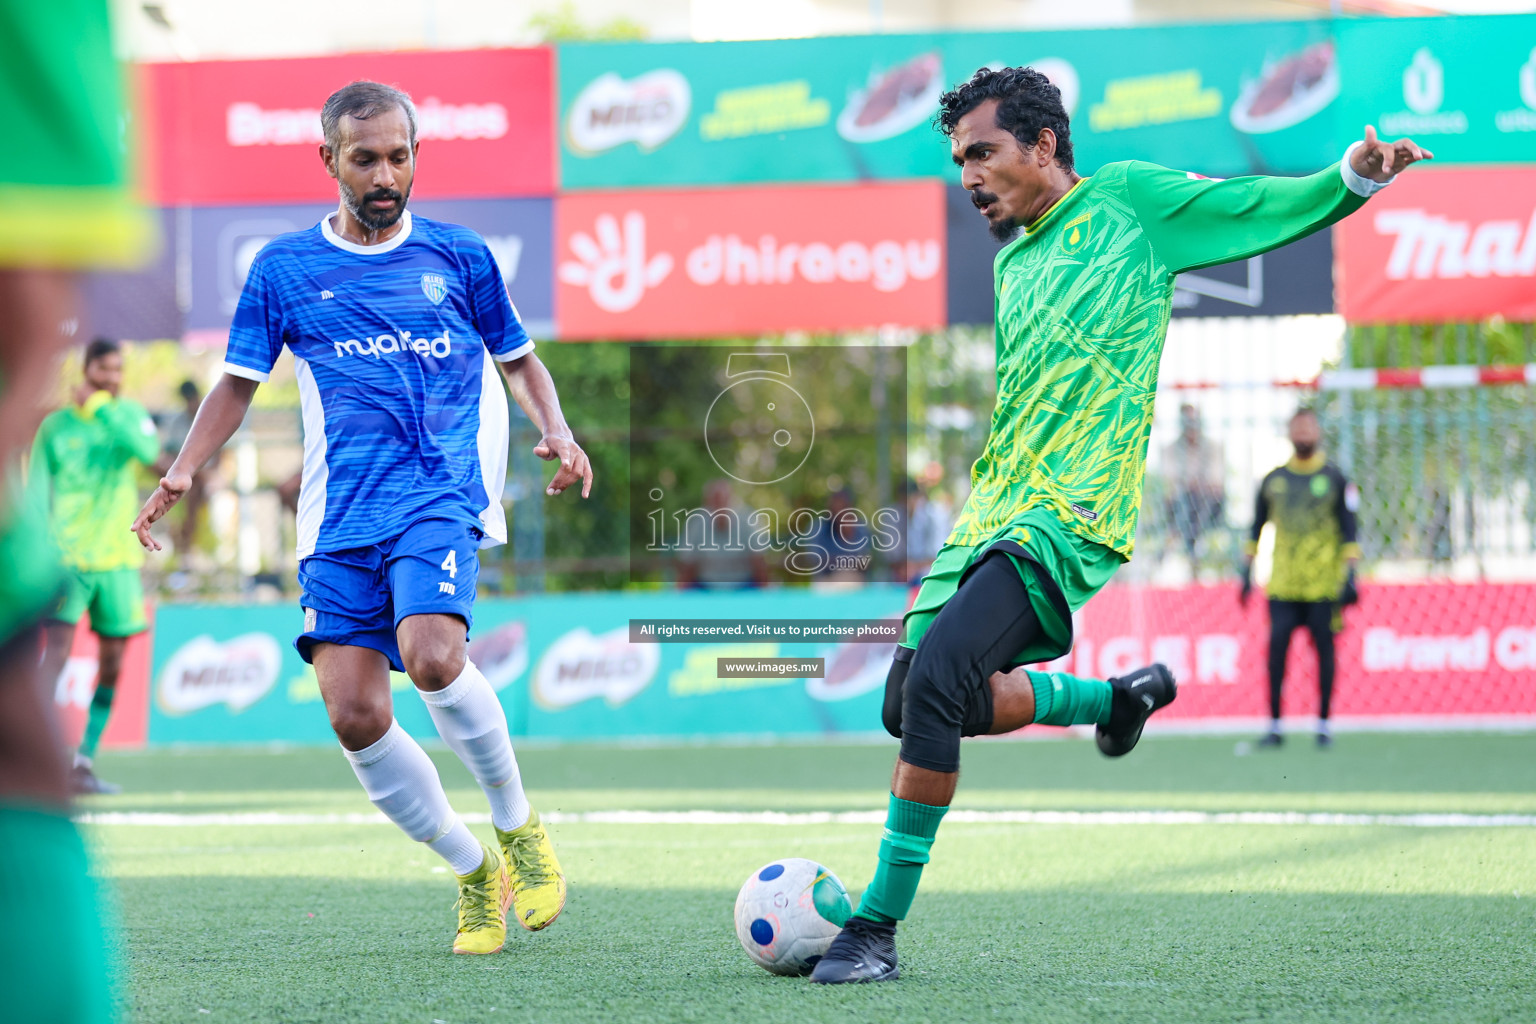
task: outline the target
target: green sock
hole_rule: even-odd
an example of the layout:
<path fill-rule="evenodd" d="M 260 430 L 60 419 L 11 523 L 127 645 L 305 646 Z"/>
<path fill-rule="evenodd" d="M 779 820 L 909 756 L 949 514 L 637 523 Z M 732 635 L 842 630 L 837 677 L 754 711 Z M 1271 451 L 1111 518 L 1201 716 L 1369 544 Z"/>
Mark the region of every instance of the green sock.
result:
<path fill-rule="evenodd" d="M 855 916 L 882 923 L 893 923 L 905 917 L 912 903 L 940 823 L 949 808 L 917 803 L 900 799 L 892 793 L 890 797 L 886 827 L 879 849 L 879 861 L 874 878 L 863 893 Z"/>
<path fill-rule="evenodd" d="M 1107 724 L 1110 716 L 1113 689 L 1109 682 L 1082 678 L 1059 672 L 1050 673 L 1028 672 L 1035 695 L 1035 724 L 1066 726 L 1077 724 Z"/>
<path fill-rule="evenodd" d="M 115 686 L 98 686 L 95 691 L 89 708 L 87 722 L 79 748 L 80 755 L 87 759 L 94 759 L 103 732 L 111 712 L 115 696 Z"/>

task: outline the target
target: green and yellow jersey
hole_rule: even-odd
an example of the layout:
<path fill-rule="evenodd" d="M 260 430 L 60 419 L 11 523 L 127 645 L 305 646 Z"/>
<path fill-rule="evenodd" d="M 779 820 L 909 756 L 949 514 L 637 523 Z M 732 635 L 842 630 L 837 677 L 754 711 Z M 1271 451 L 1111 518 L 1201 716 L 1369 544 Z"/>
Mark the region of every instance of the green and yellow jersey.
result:
<path fill-rule="evenodd" d="M 1028 537 L 1024 514 L 1045 509 L 1073 533 L 1129 559 L 1133 550 L 1159 366 L 1177 273 L 1261 254 L 1331 224 L 1359 208 L 1369 187 L 1347 183 L 1339 163 L 1306 178 L 1256 177 L 1215 180 L 1142 162 L 1121 162 L 1080 181 L 1045 214 L 999 253 L 995 261 L 997 396 L 988 442 L 972 470 L 972 490 L 947 543 L 969 546 Z"/>
<path fill-rule="evenodd" d="M 1358 494 L 1340 470 L 1319 453 L 1305 460 L 1296 458 L 1270 472 L 1261 483 L 1256 500 L 1255 517 L 1247 547 L 1249 555 L 1255 552 L 1265 522 L 1273 524 L 1275 542 L 1271 578 L 1265 593 L 1274 600 L 1313 602 L 1337 600 L 1343 585 L 1347 559 L 1359 557 L 1356 513 Z"/>
<path fill-rule="evenodd" d="M 122 69 L 113 56 L 106 0 L 49 0 L 43 3 L 8 2 L 0 3 L 0 32 L 5 59 L 0 61 L 0 109 L 6 110 L 9 158 L 0 163 L 0 267 L 94 267 L 137 263 L 152 237 L 148 215 L 131 198 L 125 150 L 124 85 Z"/>
<path fill-rule="evenodd" d="M 129 527 L 140 506 L 135 466 L 152 463 L 160 448 L 153 422 L 140 404 L 98 390 L 81 406 L 71 406 L 48 415 L 40 427 L 33 444 L 29 483 L 48 512 L 52 536 L 66 566 L 85 573 L 138 568 L 144 563 L 144 551 Z"/>

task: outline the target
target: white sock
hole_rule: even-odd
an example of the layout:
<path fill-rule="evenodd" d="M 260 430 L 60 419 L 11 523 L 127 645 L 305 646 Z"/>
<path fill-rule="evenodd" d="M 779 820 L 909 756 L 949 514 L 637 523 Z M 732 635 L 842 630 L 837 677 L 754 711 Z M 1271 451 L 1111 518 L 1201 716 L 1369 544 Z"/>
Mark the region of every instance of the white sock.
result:
<path fill-rule="evenodd" d="M 342 750 L 372 803 L 414 840 L 425 844 L 445 859 L 456 874 L 465 875 L 479 869 L 485 854 L 480 843 L 451 809 L 436 769 L 424 750 L 394 720 L 379 741 L 359 751 Z"/>
<path fill-rule="evenodd" d="M 505 713 L 490 683 L 473 663 L 467 660 L 460 676 L 445 689 L 434 692 L 419 691 L 442 738 L 459 757 L 482 788 L 490 802 L 493 822 L 500 830 L 511 830 L 527 822 L 530 810 L 511 743 Z"/>

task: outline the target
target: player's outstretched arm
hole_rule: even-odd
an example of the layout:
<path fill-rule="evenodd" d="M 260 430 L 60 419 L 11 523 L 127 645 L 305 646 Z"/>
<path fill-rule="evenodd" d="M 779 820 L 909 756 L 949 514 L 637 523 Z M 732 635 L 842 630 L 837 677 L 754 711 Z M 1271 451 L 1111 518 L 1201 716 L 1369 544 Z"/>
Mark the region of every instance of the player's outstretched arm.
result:
<path fill-rule="evenodd" d="M 1125 173 L 1128 196 L 1149 242 L 1164 265 L 1174 274 L 1259 255 L 1328 226 L 1359 209 L 1370 195 L 1390 182 L 1397 172 L 1434 155 L 1408 139 L 1389 142 L 1378 139 L 1372 126 L 1366 126 L 1364 138 L 1349 147 L 1342 162 L 1305 177 L 1255 176 L 1218 180 L 1141 162 L 1129 164 Z"/>
<path fill-rule="evenodd" d="M 190 488 L 193 474 L 220 450 L 242 423 L 258 385 L 256 381 L 226 373 L 209 393 L 201 405 L 181 451 L 142 509 L 131 528 L 146 549 L 161 551 L 161 545 L 150 535 L 151 526 L 168 512 Z"/>
<path fill-rule="evenodd" d="M 577 443 L 563 416 L 554 383 L 547 369 L 535 354 L 530 353 L 516 359 L 499 363 L 507 380 L 512 396 L 541 432 L 541 440 L 532 451 L 546 461 L 560 460 L 561 466 L 547 487 L 546 493 L 552 496 L 559 494 L 578 480 L 582 481 L 581 496 L 586 499 L 590 494 L 593 477 L 592 467 L 586 454 Z"/>

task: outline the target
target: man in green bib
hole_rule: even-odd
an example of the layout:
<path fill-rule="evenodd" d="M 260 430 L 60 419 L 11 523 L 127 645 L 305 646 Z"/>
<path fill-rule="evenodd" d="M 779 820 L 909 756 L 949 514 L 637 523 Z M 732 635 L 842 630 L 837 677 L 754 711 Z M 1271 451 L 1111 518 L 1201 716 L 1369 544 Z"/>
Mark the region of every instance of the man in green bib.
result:
<path fill-rule="evenodd" d="M 139 466 L 152 464 L 160 449 L 155 425 L 141 405 L 120 395 L 124 358 L 119 343 L 98 337 L 85 349 L 82 382 L 75 388 L 72 404 L 45 417 L 34 440 L 30 464 L 31 484 L 45 504 L 65 570 L 65 587 L 58 604 L 45 618 L 45 652 L 40 674 L 45 683 L 57 679 L 67 659 L 78 622 L 86 613 L 98 638 L 99 674 L 81 743 L 75 756 L 72 781 L 77 793 L 113 793 L 118 788 L 97 778 L 92 764 L 114 702 L 127 640 L 147 628 L 140 570 L 145 557 L 133 534 L 120 526 L 125 517 L 131 520 L 139 503 L 136 475 Z"/>
<path fill-rule="evenodd" d="M 883 724 L 902 740 L 876 872 L 857 909 L 811 974 L 821 984 L 896 979 L 895 924 L 907 916 L 939 826 L 956 790 L 961 736 L 1011 731 L 1030 724 L 1094 724 L 1101 752 L 1121 757 L 1135 746 L 1150 715 L 1175 700 L 1176 683 L 1164 665 L 1153 665 L 1107 681 L 1023 669 L 1071 650 L 1073 614 L 1132 556 L 1159 366 L 1177 273 L 1258 255 L 1320 229 L 1353 212 L 1409 164 L 1432 155 L 1410 142 L 1380 142 L 1371 127 L 1338 163 L 1306 178 L 1252 177 L 1220 181 L 1140 162 L 1112 163 L 1086 179 L 1075 172 L 1068 119 L 1058 90 L 1042 73 L 1026 68 L 983 69 L 941 99 L 938 120 L 974 204 L 1004 247 L 995 260 L 997 396 L 989 438 L 972 471 L 972 492 L 910 609 L 887 685 Z"/>

